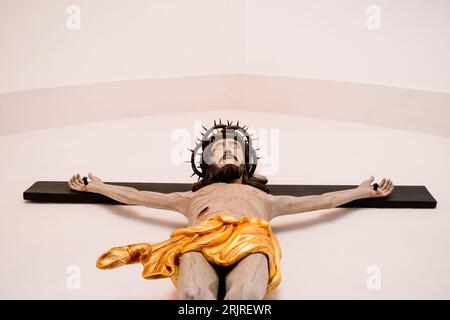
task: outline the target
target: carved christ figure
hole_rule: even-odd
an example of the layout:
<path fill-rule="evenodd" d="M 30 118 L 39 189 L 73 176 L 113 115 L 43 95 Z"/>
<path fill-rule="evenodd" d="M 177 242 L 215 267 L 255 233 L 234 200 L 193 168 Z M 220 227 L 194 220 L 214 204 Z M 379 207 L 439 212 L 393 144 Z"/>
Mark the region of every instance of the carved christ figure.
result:
<path fill-rule="evenodd" d="M 191 191 L 167 193 L 140 191 L 134 188 L 103 183 L 101 179 L 89 173 L 89 183 L 78 174 L 73 175 L 68 183 L 72 190 L 98 193 L 123 203 L 179 212 L 188 219 L 187 227 L 173 231 L 169 240 L 157 243 L 140 243 L 111 248 L 97 259 L 97 268 L 109 269 L 132 263 L 141 263 L 144 267 L 142 276 L 147 279 L 170 277 L 177 288 L 178 299 L 217 299 L 220 281 L 225 284 L 224 299 L 263 299 L 266 294 L 278 286 L 281 280 L 279 264 L 281 257 L 280 247 L 269 223 L 275 217 L 337 207 L 357 199 L 385 197 L 393 191 L 394 185 L 390 179 L 383 178 L 376 189 L 372 187 L 373 176 L 362 182 L 357 188 L 309 196 L 271 195 L 265 177 L 255 174 L 257 157 L 247 128 L 228 122 L 216 124 L 210 129 L 204 128 L 203 138 L 192 151 L 191 162 L 194 173 L 199 176 L 198 182 L 193 184 Z"/>

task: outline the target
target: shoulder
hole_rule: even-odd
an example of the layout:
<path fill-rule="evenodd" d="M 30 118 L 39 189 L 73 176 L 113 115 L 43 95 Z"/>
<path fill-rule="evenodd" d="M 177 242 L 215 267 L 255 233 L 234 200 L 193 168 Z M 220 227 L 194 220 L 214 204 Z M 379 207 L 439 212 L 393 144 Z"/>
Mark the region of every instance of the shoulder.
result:
<path fill-rule="evenodd" d="M 194 192 L 190 191 L 187 191 L 183 192 L 174 192 L 167 194 L 167 195 L 175 200 L 180 200 L 185 199 L 187 200 L 192 198 L 194 194 Z"/>

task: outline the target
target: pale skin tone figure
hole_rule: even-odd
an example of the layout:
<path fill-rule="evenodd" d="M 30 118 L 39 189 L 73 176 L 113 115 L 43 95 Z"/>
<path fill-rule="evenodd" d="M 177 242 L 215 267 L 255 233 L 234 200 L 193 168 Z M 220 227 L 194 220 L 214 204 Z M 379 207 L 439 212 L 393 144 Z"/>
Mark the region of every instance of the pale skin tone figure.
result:
<path fill-rule="evenodd" d="M 78 191 L 92 192 L 101 194 L 125 204 L 136 205 L 179 212 L 187 218 L 189 226 L 195 225 L 216 214 L 225 212 L 238 218 L 242 216 L 255 216 L 269 221 L 279 216 L 333 208 L 358 199 L 369 198 L 385 197 L 393 191 L 394 185 L 390 179 L 383 178 L 379 184 L 377 191 L 372 189 L 373 176 L 361 183 L 357 188 L 315 195 L 298 197 L 286 195 L 276 196 L 264 192 L 254 187 L 242 183 L 242 178 L 237 179 L 231 183 L 216 183 L 208 185 L 194 192 L 190 191 L 184 192 L 164 193 L 141 191 L 131 187 L 118 186 L 103 183 L 101 179 L 89 172 L 90 183 L 86 186 L 79 174 L 73 175 L 68 183 L 71 189 Z M 217 272 L 209 262 L 198 252 L 188 252 L 180 256 L 178 282 L 178 299 L 217 299 L 219 280 Z M 268 280 L 268 262 L 266 256 L 260 253 L 253 253 L 239 261 L 227 275 L 225 280 L 226 290 L 225 299 L 264 299 Z M 238 165 L 244 163 L 244 156 L 242 148 L 234 139 L 222 139 L 212 144 L 210 151 L 210 161 L 220 167 L 226 164 L 233 164 Z"/>

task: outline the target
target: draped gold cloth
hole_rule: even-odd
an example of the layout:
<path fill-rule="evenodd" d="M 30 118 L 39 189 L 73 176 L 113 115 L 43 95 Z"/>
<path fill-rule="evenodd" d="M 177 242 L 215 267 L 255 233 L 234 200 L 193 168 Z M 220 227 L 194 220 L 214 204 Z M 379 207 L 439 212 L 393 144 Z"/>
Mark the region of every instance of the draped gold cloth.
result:
<path fill-rule="evenodd" d="M 176 284 L 178 269 L 178 260 L 181 254 L 191 251 L 201 252 L 208 261 L 219 266 L 229 266 L 236 263 L 248 255 L 254 253 L 262 253 L 267 256 L 269 267 L 269 279 L 266 293 L 277 287 L 281 280 L 279 264 L 281 257 L 281 251 L 277 240 L 269 224 L 266 220 L 256 217 L 246 217 L 236 218 L 230 215 L 215 215 L 199 224 L 189 227 L 178 229 L 172 232 L 170 239 L 157 243 L 141 243 L 118 247 L 114 247 L 99 257 L 97 261 L 97 268 L 104 269 L 112 269 L 127 264 L 142 263 L 144 267 L 142 275 L 145 279 L 154 279 L 168 277 Z"/>

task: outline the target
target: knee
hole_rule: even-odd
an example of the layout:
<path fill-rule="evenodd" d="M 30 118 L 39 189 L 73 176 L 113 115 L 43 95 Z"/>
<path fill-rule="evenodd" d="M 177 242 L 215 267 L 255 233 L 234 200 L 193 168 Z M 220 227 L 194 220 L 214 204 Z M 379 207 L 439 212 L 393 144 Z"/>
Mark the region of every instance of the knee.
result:
<path fill-rule="evenodd" d="M 201 294 L 201 289 L 199 286 L 191 285 L 191 286 L 179 288 L 178 291 L 178 299 L 181 300 L 198 300 L 202 299 Z"/>
<path fill-rule="evenodd" d="M 196 283 L 192 283 L 185 286 L 178 288 L 178 300 L 215 300 L 217 297 L 217 290 L 218 284 L 212 283 L 203 286 L 195 284 Z"/>
<path fill-rule="evenodd" d="M 225 300 L 262 300 L 265 295 L 265 285 L 257 284 L 249 280 L 244 280 L 239 283 L 235 283 L 231 286 L 229 288 L 225 297 Z"/>

